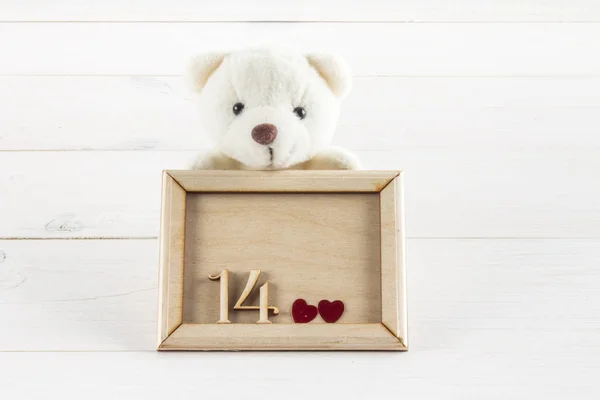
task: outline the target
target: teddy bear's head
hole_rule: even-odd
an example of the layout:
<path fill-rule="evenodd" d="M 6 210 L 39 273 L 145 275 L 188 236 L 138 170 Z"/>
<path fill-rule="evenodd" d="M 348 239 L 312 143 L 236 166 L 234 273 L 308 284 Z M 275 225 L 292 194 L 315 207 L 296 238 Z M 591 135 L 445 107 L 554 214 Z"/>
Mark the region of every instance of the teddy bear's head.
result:
<path fill-rule="evenodd" d="M 220 151 L 251 169 L 282 169 L 306 161 L 331 142 L 339 115 L 340 103 L 350 89 L 351 77 L 348 67 L 341 59 L 330 55 L 302 55 L 288 54 L 270 50 L 236 52 L 227 54 L 211 53 L 197 56 L 192 63 L 189 76 L 195 89 L 199 94 L 201 123 L 206 132 L 214 138 Z"/>

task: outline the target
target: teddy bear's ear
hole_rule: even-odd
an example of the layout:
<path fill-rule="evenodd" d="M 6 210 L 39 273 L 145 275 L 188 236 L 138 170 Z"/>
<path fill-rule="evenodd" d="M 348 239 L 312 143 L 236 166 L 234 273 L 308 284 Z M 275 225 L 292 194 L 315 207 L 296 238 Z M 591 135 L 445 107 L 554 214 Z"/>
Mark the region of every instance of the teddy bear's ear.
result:
<path fill-rule="evenodd" d="M 226 54 L 213 52 L 203 54 L 193 57 L 189 65 L 186 78 L 194 91 L 198 93 L 201 92 L 210 77 L 221 64 Z"/>
<path fill-rule="evenodd" d="M 349 66 L 347 64 L 343 59 L 335 55 L 321 54 L 310 54 L 306 56 L 310 65 L 316 69 L 319 74 L 326 82 L 332 91 L 338 98 L 342 99 L 347 95 L 351 88 L 352 84 L 352 78 Z"/>

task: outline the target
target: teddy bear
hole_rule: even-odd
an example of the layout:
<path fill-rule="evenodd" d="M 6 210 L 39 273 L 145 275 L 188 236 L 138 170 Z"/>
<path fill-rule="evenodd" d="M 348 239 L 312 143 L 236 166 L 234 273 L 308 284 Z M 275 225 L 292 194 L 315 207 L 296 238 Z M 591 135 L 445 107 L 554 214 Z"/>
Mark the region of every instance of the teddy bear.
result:
<path fill-rule="evenodd" d="M 194 57 L 189 68 L 188 77 L 194 91 L 198 93 L 200 118 L 204 131 L 214 139 L 217 148 L 194 158 L 191 169 L 204 169 L 282 170 L 287 169 L 336 170 L 360 169 L 360 163 L 357 157 L 346 149 L 330 146 L 340 112 L 340 104 L 351 88 L 351 75 L 347 65 L 339 56 L 324 54 L 303 55 L 270 49 L 240 51 L 228 53 L 208 53 Z"/>

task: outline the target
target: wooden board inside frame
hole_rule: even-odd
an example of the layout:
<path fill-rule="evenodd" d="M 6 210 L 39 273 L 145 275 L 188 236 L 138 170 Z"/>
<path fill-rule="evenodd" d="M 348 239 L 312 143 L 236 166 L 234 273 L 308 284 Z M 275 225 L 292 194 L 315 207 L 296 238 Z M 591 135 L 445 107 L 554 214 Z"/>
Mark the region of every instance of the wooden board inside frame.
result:
<path fill-rule="evenodd" d="M 158 350 L 407 350 L 406 293 L 402 177 L 398 171 L 163 171 L 162 216 L 161 214 Z"/>

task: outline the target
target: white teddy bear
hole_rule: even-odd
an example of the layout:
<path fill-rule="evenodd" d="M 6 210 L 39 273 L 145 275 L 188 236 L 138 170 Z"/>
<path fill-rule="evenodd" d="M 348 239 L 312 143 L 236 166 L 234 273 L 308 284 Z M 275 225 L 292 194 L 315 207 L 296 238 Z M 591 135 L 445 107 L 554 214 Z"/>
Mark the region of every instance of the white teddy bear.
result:
<path fill-rule="evenodd" d="M 227 54 L 211 53 L 197 56 L 192 63 L 189 76 L 195 90 L 199 95 L 201 122 L 206 132 L 214 138 L 218 146 L 215 150 L 196 159 L 192 169 L 237 169 L 260 170 L 301 169 L 360 169 L 360 164 L 356 156 L 343 149 L 330 146 L 340 111 L 340 104 L 351 88 L 351 75 L 344 61 L 332 55 L 298 55 L 269 50 L 235 52 Z"/>

